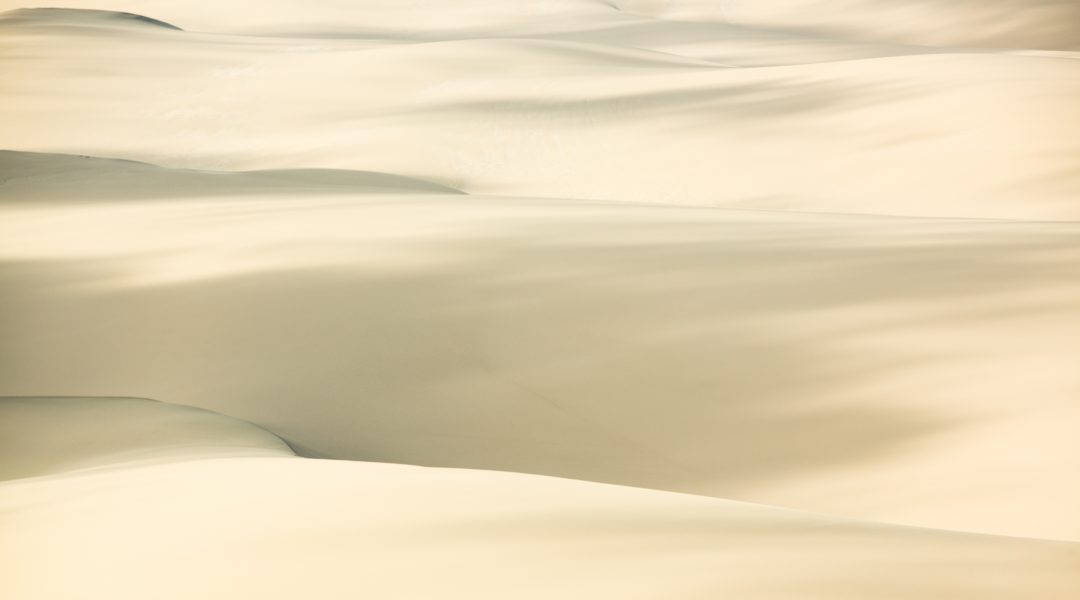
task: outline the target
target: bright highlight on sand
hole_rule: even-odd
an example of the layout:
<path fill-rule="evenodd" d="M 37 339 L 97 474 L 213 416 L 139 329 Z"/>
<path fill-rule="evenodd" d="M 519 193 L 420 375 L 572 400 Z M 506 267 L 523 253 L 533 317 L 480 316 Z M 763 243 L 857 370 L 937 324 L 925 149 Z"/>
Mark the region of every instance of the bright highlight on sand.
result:
<path fill-rule="evenodd" d="M 0 0 L 0 480 L 0 597 L 13 600 L 250 598 L 784 600 L 1055 599 L 1080 593 L 1080 265 L 1080 4 L 1069 0 L 894 1 L 878 0 L 306 0 L 249 2 L 68 0 L 56 7 Z"/>

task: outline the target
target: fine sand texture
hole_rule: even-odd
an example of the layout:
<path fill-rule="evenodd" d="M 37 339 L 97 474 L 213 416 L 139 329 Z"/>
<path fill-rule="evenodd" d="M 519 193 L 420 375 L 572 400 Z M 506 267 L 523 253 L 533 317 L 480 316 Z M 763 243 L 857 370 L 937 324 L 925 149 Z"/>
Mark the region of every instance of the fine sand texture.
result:
<path fill-rule="evenodd" d="M 1068 599 L 1080 593 L 1080 275 L 1080 3 L 1070 0 L 238 0 L 66 0 L 56 7 L 0 0 L 0 397 L 0 566 L 0 597 L 16 600 L 187 598 L 565 599 Z"/>
<path fill-rule="evenodd" d="M 261 598 L 494 598 L 748 599 L 801 598 L 826 600 L 1067 598 L 1077 590 L 1075 575 L 1080 549 L 1074 544 L 879 525 L 724 500 L 522 474 L 296 458 L 275 437 L 246 423 L 184 407 L 124 398 L 0 398 L 5 434 L 0 448 L 28 460 L 18 478 L 0 482 L 0 557 L 9 573 L 0 588 L 10 598 Z"/>

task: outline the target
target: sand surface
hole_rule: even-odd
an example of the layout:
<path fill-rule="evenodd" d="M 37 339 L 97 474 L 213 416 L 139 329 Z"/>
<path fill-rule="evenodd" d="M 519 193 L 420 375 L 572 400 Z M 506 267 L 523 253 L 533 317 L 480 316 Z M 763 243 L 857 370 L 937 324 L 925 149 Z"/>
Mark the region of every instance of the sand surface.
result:
<path fill-rule="evenodd" d="M 66 1 L 61 9 L 0 1 L 0 239 L 0 396 L 0 553 L 20 576 L 0 578 L 0 596 L 16 598 L 744 598 L 748 599 L 1071 598 L 1080 585 L 1080 259 L 1080 4 L 1069 1 L 772 0 L 757 2 L 549 0 Z"/>
<path fill-rule="evenodd" d="M 939 597 L 979 599 L 1066 598 L 1073 590 L 1080 549 L 1074 544 L 887 526 L 711 498 L 522 474 L 296 458 L 275 437 L 248 424 L 188 408 L 131 398 L 37 398 L 0 400 L 0 418 L 40 429 L 3 438 L 3 451 L 39 458 L 46 439 L 48 457 L 0 486 L 3 535 L 0 556 L 10 573 L 0 585 L 11 598 L 297 598 L 541 598 L 712 599 L 731 596 L 748 599 L 799 598 L 853 600 Z M 90 414 L 104 425 L 87 429 Z"/>

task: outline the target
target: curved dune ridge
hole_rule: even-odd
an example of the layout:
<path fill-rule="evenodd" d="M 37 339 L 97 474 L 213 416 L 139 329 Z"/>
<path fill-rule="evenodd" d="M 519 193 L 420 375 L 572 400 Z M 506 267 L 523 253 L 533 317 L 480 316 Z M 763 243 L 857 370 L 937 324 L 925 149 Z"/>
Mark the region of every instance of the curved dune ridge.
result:
<path fill-rule="evenodd" d="M 148 26 L 173 30 L 181 29 L 169 23 L 138 14 L 126 12 L 106 10 L 58 8 L 24 8 L 9 11 L 5 16 L 5 20 L 15 24 L 38 25 L 68 25 L 81 27 L 88 26 L 98 26 L 141 27 Z"/>
<path fill-rule="evenodd" d="M 0 439 L 0 564 L 16 566 L 0 583 L 4 598 L 565 598 L 750 599 L 1067 598 L 1080 594 L 1080 481 L 1080 403 L 1080 21 L 1076 3 L 1054 0 L 669 0 L 275 0 L 211 3 L 200 0 L 67 0 L 58 8 L 0 0 L 0 337 Z"/>
<path fill-rule="evenodd" d="M 967 51 L 928 53 L 923 49 L 868 53 L 871 58 L 748 68 L 741 56 L 679 57 L 677 47 L 625 45 L 612 38 L 546 39 L 543 33 L 500 31 L 465 39 L 433 32 L 420 37 L 294 38 L 214 35 L 151 29 L 102 31 L 96 11 L 79 20 L 79 11 L 63 11 L 63 20 L 42 12 L 34 26 L 19 18 L 0 19 L 0 30 L 21 49 L 1 62 L 19 91 L 0 106 L 9 149 L 125 158 L 172 167 L 218 170 L 325 168 L 387 172 L 433 181 L 465 192 L 809 211 L 980 218 L 1080 219 L 1080 179 L 1075 178 L 1080 122 L 1074 115 L 1080 83 L 1075 57 Z M 80 96 L 78 111 L 53 99 L 62 90 L 102 90 Z M 773 45 L 769 38 L 741 46 Z M 785 55 L 802 56 L 798 44 Z"/>
<path fill-rule="evenodd" d="M 200 409 L 133 398 L 12 397 L 0 399 L 0 450 L 7 459 L 0 466 L 0 481 L 63 475 L 80 475 L 86 470 L 93 472 L 115 468 L 131 468 L 168 461 L 243 456 L 266 456 L 293 455 L 287 444 L 274 435 L 251 424 Z M 87 423 L 100 423 L 101 427 L 88 427 Z"/>
<path fill-rule="evenodd" d="M 708 498 L 520 474 L 297 458 L 282 450 L 279 441 L 252 426 L 191 408 L 132 399 L 102 398 L 0 398 L 4 426 L 17 436 L 3 438 L 4 450 L 35 466 L 23 473 L 5 472 L 0 488 L 4 533 L 0 554 L 11 573 L 0 586 L 13 597 L 55 598 L 92 597 L 107 581 L 109 597 L 179 599 L 199 597 L 294 598 L 298 595 L 475 598 L 617 597 L 622 598 L 715 598 L 719 592 L 748 599 L 781 597 L 851 599 L 945 596 L 956 598 L 1066 597 L 1075 587 L 1074 570 L 1080 558 L 1076 545 L 878 525 Z M 66 470 L 68 460 L 95 465 L 92 469 Z M 971 565 L 985 566 L 976 583 L 969 576 Z"/>
<path fill-rule="evenodd" d="M 327 169 L 283 169 L 229 172 L 186 169 L 169 169 L 135 161 L 56 154 L 24 153 L 0 150 L 0 183 L 12 199 L 31 202 L 40 197 L 64 197 L 72 200 L 164 197 L 209 196 L 246 196 L 255 198 L 278 194 L 412 194 L 462 194 L 459 190 L 428 181 L 386 173 Z M 73 193 L 73 186 L 77 186 L 79 192 Z"/>

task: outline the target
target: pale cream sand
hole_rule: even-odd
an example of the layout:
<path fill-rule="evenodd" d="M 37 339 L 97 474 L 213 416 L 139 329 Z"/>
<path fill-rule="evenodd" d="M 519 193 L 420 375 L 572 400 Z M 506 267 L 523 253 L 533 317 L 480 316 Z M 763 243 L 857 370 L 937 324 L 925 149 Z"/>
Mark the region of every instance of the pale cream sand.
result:
<path fill-rule="evenodd" d="M 83 11 L 15 11 L 0 19 L 0 32 L 11 49 L 0 62 L 11 92 L 0 107 L 7 149 L 138 159 L 165 166 L 222 170 L 333 168 L 388 172 L 432 181 L 468 192 L 775 209 L 957 217 L 1080 219 L 1079 135 L 1080 53 L 1032 54 L 881 46 L 824 63 L 814 56 L 816 41 L 741 40 L 713 31 L 710 37 L 744 49 L 733 53 L 677 55 L 678 47 L 608 36 L 549 39 L 535 24 L 511 22 L 498 32 L 427 30 L 391 38 L 394 19 L 384 25 L 386 33 L 355 32 L 361 39 L 211 35 Z M 356 27 L 379 28 L 378 11 L 363 10 L 351 17 Z M 753 50 L 761 45 L 784 54 L 755 60 Z M 446 5 L 441 11 L 468 19 L 478 13 Z M 291 21 L 281 24 L 286 34 L 301 26 Z"/>
<path fill-rule="evenodd" d="M 90 398 L 0 399 L 5 434 L 3 449 L 35 464 L 34 470 L 0 483 L 0 507 L 5 535 L 0 540 L 0 557 L 8 572 L 0 589 L 9 598 L 147 598 L 187 600 L 193 598 L 492 598 L 757 599 L 1066 598 L 1080 590 L 1074 571 L 1080 564 L 1080 546 L 1071 544 L 878 525 L 716 499 L 528 475 L 289 457 L 277 438 L 244 423 L 175 406 L 130 399 Z"/>
<path fill-rule="evenodd" d="M 409 194 L 334 187 L 265 193 L 261 179 L 250 195 L 204 182 L 255 176 L 176 172 L 120 162 L 44 155 L 6 155 L 31 177 L 5 171 L 12 194 L 0 221 L 1 282 L 9 316 L 0 379 L 5 393 L 134 394 L 221 411 L 267 427 L 320 456 L 533 472 L 707 494 L 916 525 L 1080 540 L 1080 483 L 1061 474 L 1080 470 L 1077 393 L 1080 377 L 1080 224 L 842 216 L 557 200 Z M 116 201 L 99 197 L 118 188 Z"/>
<path fill-rule="evenodd" d="M 3 564 L 16 564 L 18 577 L 0 577 L 0 596 L 19 598 L 711 598 L 1069 598 L 1080 593 L 1080 436 L 1080 21 L 1076 2 L 815 0 L 745 2 L 553 0 L 278 0 L 254 2 L 64 0 L 68 9 L 0 0 L 0 43 L 0 395 L 0 435 Z"/>

